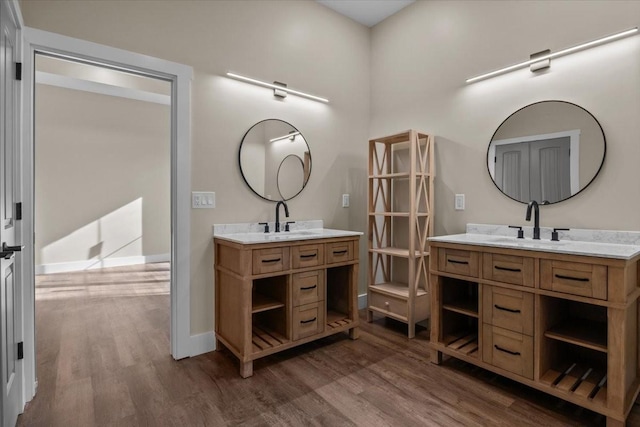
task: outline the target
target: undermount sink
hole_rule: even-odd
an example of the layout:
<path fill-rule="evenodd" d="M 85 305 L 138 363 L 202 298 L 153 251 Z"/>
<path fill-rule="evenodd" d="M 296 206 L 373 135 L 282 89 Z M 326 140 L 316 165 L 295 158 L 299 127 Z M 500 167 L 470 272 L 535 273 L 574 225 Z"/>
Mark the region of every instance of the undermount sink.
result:
<path fill-rule="evenodd" d="M 528 238 L 522 239 L 515 238 L 509 237 L 500 237 L 491 239 L 492 242 L 499 243 L 506 243 L 515 245 L 519 246 L 542 247 L 553 247 L 560 246 L 566 244 L 566 242 L 559 241 L 543 240 L 536 240 Z"/>

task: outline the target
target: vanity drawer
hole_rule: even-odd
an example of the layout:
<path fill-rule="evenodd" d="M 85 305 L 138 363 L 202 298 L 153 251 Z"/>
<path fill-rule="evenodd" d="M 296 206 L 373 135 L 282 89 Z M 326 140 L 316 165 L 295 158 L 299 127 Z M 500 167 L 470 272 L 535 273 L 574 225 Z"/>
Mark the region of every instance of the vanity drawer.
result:
<path fill-rule="evenodd" d="M 526 335 L 517 333 L 491 325 L 484 324 L 483 329 L 483 360 L 484 362 L 526 378 L 533 379 L 533 337 Z"/>
<path fill-rule="evenodd" d="M 530 287 L 534 287 L 534 262 L 533 258 L 517 256 L 488 253 L 483 253 L 483 278 L 500 282 L 525 286 Z"/>
<path fill-rule="evenodd" d="M 374 289 L 370 289 L 368 305 L 369 303 L 369 308 L 376 309 L 384 313 L 390 314 L 400 318 L 406 319 L 408 316 L 408 310 L 407 301 L 403 299 L 376 292 Z"/>
<path fill-rule="evenodd" d="M 324 244 L 311 244 L 309 245 L 294 246 L 291 248 L 292 252 L 292 264 L 294 269 L 310 267 L 322 265 L 324 264 Z"/>
<path fill-rule="evenodd" d="M 439 248 L 438 253 L 438 267 L 439 271 L 447 272 L 467 276 L 478 277 L 479 256 L 478 252 L 452 249 L 446 248 Z"/>
<path fill-rule="evenodd" d="M 259 274 L 289 270 L 289 247 L 279 247 L 277 248 L 256 249 L 252 251 L 253 265 L 253 269 L 252 267 L 253 274 Z"/>
<path fill-rule="evenodd" d="M 293 317 L 292 338 L 294 341 L 300 339 L 324 332 L 324 305 L 320 303 L 314 303 L 301 306 L 293 308 Z"/>
<path fill-rule="evenodd" d="M 354 248 L 353 241 L 349 241 L 345 242 L 338 242 L 328 243 L 325 245 L 326 255 L 326 260 L 327 264 L 343 262 L 350 261 L 354 259 Z"/>
<path fill-rule="evenodd" d="M 493 286 L 483 285 L 482 293 L 483 297 L 483 322 L 519 333 L 531 336 L 533 335 L 534 303 L 534 295 L 531 293 L 502 288 Z"/>
<path fill-rule="evenodd" d="M 604 266 L 581 263 L 547 260 L 540 260 L 541 278 L 540 288 L 554 291 L 605 300 L 607 299 L 607 267 Z"/>
<path fill-rule="evenodd" d="M 293 291 L 293 306 L 299 306 L 324 300 L 325 280 L 324 270 L 318 270 L 301 273 L 296 273 L 292 275 Z"/>

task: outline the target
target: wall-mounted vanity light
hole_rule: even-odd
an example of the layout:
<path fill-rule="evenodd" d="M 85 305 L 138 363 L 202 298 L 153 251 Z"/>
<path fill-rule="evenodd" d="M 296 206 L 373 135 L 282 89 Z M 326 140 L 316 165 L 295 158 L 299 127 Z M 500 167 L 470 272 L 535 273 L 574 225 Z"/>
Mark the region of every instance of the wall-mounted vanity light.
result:
<path fill-rule="evenodd" d="M 633 35 L 638 32 L 638 27 L 634 28 L 608 36 L 589 42 L 565 49 L 552 53 L 548 50 L 536 53 L 531 55 L 529 60 L 494 71 L 471 78 L 467 79 L 465 83 L 471 83 L 515 70 L 529 65 L 532 72 L 549 67 L 551 59 L 592 47 L 625 37 Z"/>
<path fill-rule="evenodd" d="M 288 139 L 291 141 L 293 141 L 297 135 L 301 135 L 299 131 L 293 131 L 295 132 L 290 132 L 289 134 L 278 137 L 271 139 L 270 140 L 271 143 L 276 142 L 282 140 Z"/>
<path fill-rule="evenodd" d="M 283 98 L 289 93 L 292 94 L 321 102 L 328 103 L 329 101 L 328 99 L 316 96 L 295 90 L 287 88 L 286 84 L 278 82 L 270 83 L 265 82 L 251 78 L 242 76 L 231 72 L 227 72 L 227 76 L 232 78 L 254 84 L 265 87 L 274 89 L 274 95 Z"/>

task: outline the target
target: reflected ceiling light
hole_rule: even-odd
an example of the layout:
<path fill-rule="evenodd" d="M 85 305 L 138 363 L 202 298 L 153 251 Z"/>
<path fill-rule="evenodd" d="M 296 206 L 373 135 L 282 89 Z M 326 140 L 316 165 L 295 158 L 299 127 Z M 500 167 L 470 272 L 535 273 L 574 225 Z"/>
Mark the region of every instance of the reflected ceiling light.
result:
<path fill-rule="evenodd" d="M 296 132 L 292 132 L 286 135 L 285 135 L 271 139 L 270 140 L 271 143 L 286 139 L 290 139 L 292 142 L 295 138 L 295 136 L 300 135 L 300 132 L 298 131 Z"/>
<path fill-rule="evenodd" d="M 471 83 L 521 68 L 531 65 L 531 71 L 536 71 L 544 68 L 548 68 L 550 64 L 550 59 L 565 55 L 602 44 L 638 33 L 638 27 L 633 28 L 586 43 L 565 49 L 552 53 L 548 50 L 531 55 L 529 60 L 491 72 L 467 79 L 465 83 Z M 537 64 L 542 62 L 544 65 Z"/>
<path fill-rule="evenodd" d="M 328 99 L 316 96 L 295 90 L 287 88 L 286 84 L 278 82 L 270 83 L 239 75 L 231 72 L 227 72 L 226 75 L 229 77 L 257 85 L 274 89 L 274 95 L 280 97 L 286 97 L 287 93 L 326 103 L 330 102 Z"/>

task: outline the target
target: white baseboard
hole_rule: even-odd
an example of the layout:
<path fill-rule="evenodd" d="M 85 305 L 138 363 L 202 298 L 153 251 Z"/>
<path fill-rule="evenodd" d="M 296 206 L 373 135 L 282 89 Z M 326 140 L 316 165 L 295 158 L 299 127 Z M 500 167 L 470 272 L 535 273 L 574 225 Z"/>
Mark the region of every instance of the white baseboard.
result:
<path fill-rule="evenodd" d="M 210 352 L 215 350 L 215 336 L 213 331 L 208 332 L 196 335 L 192 335 L 190 338 L 190 357 L 193 357 L 202 354 Z"/>
<path fill-rule="evenodd" d="M 358 309 L 363 309 L 367 307 L 367 293 L 365 293 L 358 296 Z"/>
<path fill-rule="evenodd" d="M 90 260 L 59 263 L 44 264 L 35 266 L 35 275 L 44 274 L 70 272 L 96 269 L 100 268 L 125 266 L 161 262 L 169 262 L 171 257 L 169 252 L 165 254 L 159 254 L 143 256 L 119 257 L 107 258 L 100 260 Z"/>

